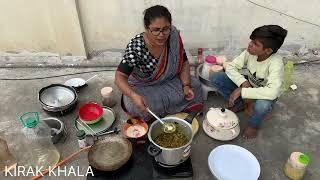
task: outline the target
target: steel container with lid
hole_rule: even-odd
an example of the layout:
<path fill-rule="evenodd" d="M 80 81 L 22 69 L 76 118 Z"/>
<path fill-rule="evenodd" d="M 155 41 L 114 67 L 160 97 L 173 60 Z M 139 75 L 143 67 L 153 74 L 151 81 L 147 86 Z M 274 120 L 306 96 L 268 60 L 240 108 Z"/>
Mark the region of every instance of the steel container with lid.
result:
<path fill-rule="evenodd" d="M 111 87 L 106 87 L 102 88 L 100 92 L 101 92 L 102 99 L 102 103 L 103 105 L 111 108 L 115 106 L 116 105 L 116 101 L 113 93 L 113 88 Z"/>
<path fill-rule="evenodd" d="M 78 96 L 74 88 L 60 84 L 52 84 L 43 88 L 39 91 L 38 98 L 42 106 L 45 111 L 56 115 L 63 115 L 68 113 L 72 111 L 76 106 L 77 100 L 78 100 Z"/>
<path fill-rule="evenodd" d="M 236 114 L 231 111 L 227 109 L 221 108 L 209 108 L 211 109 L 207 112 L 205 120 L 203 122 L 203 128 L 207 135 L 215 139 L 223 141 L 231 140 L 235 138 L 239 135 L 240 131 L 239 120 Z"/>
<path fill-rule="evenodd" d="M 208 80 L 209 79 L 209 75 L 210 69 L 216 62 L 216 57 L 214 56 L 208 55 L 208 57 L 207 55 L 203 64 L 202 73 L 201 71 L 202 77 L 203 77 Z"/>

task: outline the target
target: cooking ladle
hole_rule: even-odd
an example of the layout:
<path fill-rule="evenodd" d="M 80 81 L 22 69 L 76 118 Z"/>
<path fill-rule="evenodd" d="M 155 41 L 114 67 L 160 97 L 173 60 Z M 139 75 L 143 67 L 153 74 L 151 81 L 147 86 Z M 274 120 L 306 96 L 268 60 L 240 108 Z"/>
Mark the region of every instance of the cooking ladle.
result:
<path fill-rule="evenodd" d="M 172 133 L 176 131 L 176 125 L 174 123 L 170 122 L 165 122 L 160 119 L 162 118 L 160 118 L 155 114 L 148 108 L 147 107 L 147 111 L 159 121 L 160 121 L 160 122 L 163 126 L 163 131 L 166 133 Z"/>
<path fill-rule="evenodd" d="M 98 76 L 97 74 L 93 76 L 86 80 L 85 79 L 85 83 L 86 83 Z"/>

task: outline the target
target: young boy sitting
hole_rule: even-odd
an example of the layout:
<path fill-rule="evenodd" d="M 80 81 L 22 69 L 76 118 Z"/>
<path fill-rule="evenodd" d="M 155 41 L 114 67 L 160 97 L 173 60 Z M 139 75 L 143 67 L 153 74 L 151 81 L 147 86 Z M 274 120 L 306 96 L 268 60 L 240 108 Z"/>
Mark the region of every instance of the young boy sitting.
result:
<path fill-rule="evenodd" d="M 253 113 L 250 118 L 248 127 L 244 130 L 243 137 L 246 138 L 255 138 L 259 127 L 262 121 L 269 112 L 271 112 L 273 104 L 277 99 L 279 97 L 283 78 L 284 67 L 282 57 L 276 54 L 277 50 L 281 47 L 287 34 L 288 31 L 277 25 L 265 25 L 255 29 L 250 36 L 251 41 L 248 46 L 248 48 L 237 57 L 233 61 L 227 65 L 225 72 L 216 73 L 212 76 L 210 78 L 211 83 L 215 86 L 219 94 L 220 94 L 228 101 L 229 109 L 235 112 L 237 112 L 244 109 L 244 99 L 249 99 L 254 100 Z M 247 79 L 238 71 L 245 67 L 246 67 L 249 72 Z"/>

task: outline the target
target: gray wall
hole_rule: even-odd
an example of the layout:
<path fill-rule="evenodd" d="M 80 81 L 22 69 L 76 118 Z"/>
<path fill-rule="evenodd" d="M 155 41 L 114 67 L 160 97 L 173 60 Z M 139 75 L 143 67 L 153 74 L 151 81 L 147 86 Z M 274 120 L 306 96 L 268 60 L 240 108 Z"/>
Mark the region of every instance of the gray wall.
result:
<path fill-rule="evenodd" d="M 316 24 L 320 24 L 319 12 L 320 0 L 314 0 L 303 1 L 295 0 L 255 0 L 251 2 L 246 0 L 151 0 L 137 0 L 133 1 L 125 0 L 80 0 L 80 10 L 85 33 L 89 50 L 106 49 L 123 49 L 131 38 L 136 34 L 143 31 L 143 10 L 155 4 L 162 4 L 168 7 L 172 14 L 173 18 L 173 22 L 181 31 L 186 48 L 206 47 L 215 48 L 242 48 L 247 46 L 249 36 L 254 28 L 266 24 L 277 24 L 282 26 L 289 31 L 285 45 L 289 45 L 296 44 L 305 45 L 310 48 L 319 47 L 320 43 L 320 25 L 312 25 L 274 11 L 279 11 Z M 275 10 L 267 9 L 251 3 L 255 2 L 261 5 Z"/>
<path fill-rule="evenodd" d="M 48 52 L 55 53 L 59 56 L 69 55 L 76 56 L 84 56 L 88 53 L 96 51 L 122 50 L 134 35 L 143 31 L 143 10 L 155 4 L 161 4 L 167 6 L 172 13 L 174 23 L 181 31 L 186 49 L 195 49 L 199 47 L 208 48 L 222 48 L 230 50 L 245 48 L 249 40 L 249 36 L 254 28 L 266 24 L 279 24 L 290 31 L 284 45 L 290 47 L 297 47 L 316 48 L 320 47 L 320 21 L 319 14 L 320 0 L 302 0 L 256 0 L 252 1 L 246 0 L 138 0 L 131 1 L 127 0 L 30 0 L 26 1 L 14 0 L 0 0 L 0 22 L 2 26 L 0 30 L 0 53 L 11 51 Z M 11 55 L 6 52 L 5 56 Z"/>

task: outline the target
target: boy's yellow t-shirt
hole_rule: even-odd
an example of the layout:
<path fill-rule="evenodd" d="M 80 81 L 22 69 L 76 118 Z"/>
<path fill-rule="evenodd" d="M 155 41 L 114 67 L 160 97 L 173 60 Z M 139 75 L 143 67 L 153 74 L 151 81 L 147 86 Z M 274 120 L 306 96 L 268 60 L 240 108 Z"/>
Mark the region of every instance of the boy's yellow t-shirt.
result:
<path fill-rule="evenodd" d="M 227 75 L 236 85 L 240 87 L 242 83 L 248 80 L 238 71 L 244 67 L 246 67 L 249 72 L 248 79 L 253 88 L 242 88 L 241 93 L 242 98 L 247 99 L 262 99 L 273 100 L 279 97 L 281 92 L 281 87 L 283 79 L 284 70 L 284 66 L 283 61 L 281 56 L 277 54 L 273 54 L 267 59 L 263 61 L 257 61 L 257 56 L 252 55 L 246 50 L 243 52 L 231 62 L 227 65 L 226 70 Z"/>

